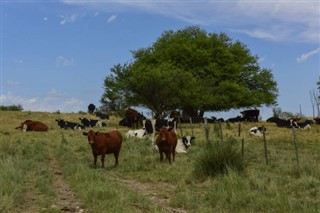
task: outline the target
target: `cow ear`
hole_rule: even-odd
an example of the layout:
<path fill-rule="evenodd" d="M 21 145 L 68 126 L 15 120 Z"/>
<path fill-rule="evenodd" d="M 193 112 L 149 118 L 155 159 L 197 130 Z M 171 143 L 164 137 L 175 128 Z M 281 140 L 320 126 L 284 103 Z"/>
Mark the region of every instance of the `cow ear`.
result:
<path fill-rule="evenodd" d="M 96 131 L 95 135 L 99 135 L 101 133 L 97 132 Z"/>
<path fill-rule="evenodd" d="M 89 134 L 87 132 L 83 132 L 83 135 L 87 136 Z"/>
<path fill-rule="evenodd" d="M 195 140 L 195 136 L 193 136 L 192 135 L 191 140 Z"/>
<path fill-rule="evenodd" d="M 172 131 L 173 128 L 171 127 L 166 130 L 171 131 Z"/>

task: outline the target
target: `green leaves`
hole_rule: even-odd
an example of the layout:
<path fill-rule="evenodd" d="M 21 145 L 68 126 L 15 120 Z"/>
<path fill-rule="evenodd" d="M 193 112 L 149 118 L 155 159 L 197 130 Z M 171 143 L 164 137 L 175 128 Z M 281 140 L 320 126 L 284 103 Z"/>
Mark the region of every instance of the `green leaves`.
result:
<path fill-rule="evenodd" d="M 166 31 L 149 47 L 132 51 L 133 59 L 132 63 L 123 65 L 116 65 L 111 71 L 115 74 L 106 78 L 105 87 L 107 95 L 105 99 L 115 101 L 117 96 L 126 105 L 142 106 L 158 113 L 178 109 L 192 108 L 195 112 L 199 110 L 206 111 L 224 111 L 228 109 L 275 104 L 278 93 L 277 85 L 270 70 L 260 68 L 258 64 L 258 57 L 252 55 L 246 45 L 238 41 L 233 42 L 225 33 L 216 34 L 207 32 L 197 27 L 192 26 L 176 31 Z"/>

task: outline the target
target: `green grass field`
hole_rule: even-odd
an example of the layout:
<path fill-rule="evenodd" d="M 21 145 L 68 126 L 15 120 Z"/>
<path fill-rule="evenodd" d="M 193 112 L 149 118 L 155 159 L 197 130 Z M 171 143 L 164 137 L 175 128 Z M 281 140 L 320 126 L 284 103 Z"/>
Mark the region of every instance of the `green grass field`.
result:
<path fill-rule="evenodd" d="M 106 155 L 105 169 L 101 169 L 101 163 L 99 158 L 97 170 L 93 168 L 93 158 L 86 137 L 82 135 L 83 131 L 61 130 L 55 121 L 56 117 L 77 122 L 79 117 L 97 118 L 92 115 L 73 113 L 18 112 L 0 111 L 0 154 L 1 158 L 0 169 L 0 187 L 1 191 L 0 212 L 64 212 L 60 207 L 61 194 L 53 187 L 56 183 L 56 173 L 52 165 L 53 161 L 58 163 L 61 170 L 61 177 L 81 204 L 81 209 L 91 213 L 114 212 L 255 212 L 320 212 L 320 125 L 313 125 L 311 130 L 296 130 L 296 139 L 298 146 L 299 166 L 297 162 L 292 129 L 278 128 L 273 124 L 261 122 L 257 123 L 242 123 L 240 137 L 238 137 L 238 124 L 222 125 L 222 129 L 224 141 L 232 141 L 234 147 L 241 153 L 241 139 L 244 138 L 244 159 L 247 166 L 240 172 L 230 168 L 227 173 L 209 177 L 200 178 L 195 174 L 199 165 L 199 160 L 203 153 L 214 146 L 208 146 L 205 137 L 204 124 L 182 124 L 182 134 L 189 134 L 193 131 L 196 138 L 195 143 L 186 154 L 178 154 L 174 163 L 170 166 L 167 162 L 159 163 L 159 153 L 152 148 L 150 139 L 126 139 L 125 134 L 129 129 L 117 126 L 120 118 L 112 117 L 106 121 L 109 126 L 102 128 L 91 128 L 97 131 L 107 131 L 119 128 L 124 137 L 123 144 L 119 159 L 119 166 L 115 168 L 113 155 Z M 42 121 L 49 126 L 49 132 L 23 132 L 14 128 L 27 119 Z M 267 127 L 266 139 L 267 143 L 268 165 L 266 162 L 263 138 L 251 136 L 247 133 L 250 128 L 257 125 L 263 125 Z M 218 135 L 217 126 L 210 124 L 209 140 L 211 144 L 222 143 Z M 180 128 L 177 135 L 180 136 Z"/>

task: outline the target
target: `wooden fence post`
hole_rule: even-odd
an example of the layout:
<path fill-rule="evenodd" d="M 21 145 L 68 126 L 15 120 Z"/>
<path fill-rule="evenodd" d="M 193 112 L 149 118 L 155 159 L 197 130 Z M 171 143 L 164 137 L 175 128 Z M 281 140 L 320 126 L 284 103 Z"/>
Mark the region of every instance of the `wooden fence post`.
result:
<path fill-rule="evenodd" d="M 190 117 L 190 122 L 192 134 L 193 137 L 194 135 L 193 126 L 192 123 L 193 125 L 192 121 L 192 117 Z"/>
<path fill-rule="evenodd" d="M 294 142 L 295 148 L 296 159 L 298 168 L 299 168 L 299 160 L 298 151 L 298 147 L 296 139 L 296 131 L 295 127 L 292 127 L 293 131 Z"/>
<path fill-rule="evenodd" d="M 241 133 L 241 122 L 239 122 L 238 131 L 238 137 L 240 137 Z"/>
<path fill-rule="evenodd" d="M 219 126 L 220 134 L 221 142 L 223 143 L 224 142 L 223 135 L 221 122 L 219 120 Z"/>
<path fill-rule="evenodd" d="M 181 137 L 183 137 L 183 134 L 182 129 L 180 116 L 178 116 L 179 125 L 180 133 Z"/>
<path fill-rule="evenodd" d="M 206 116 L 204 119 L 205 132 L 206 140 L 207 144 L 209 141 L 209 128 Z"/>
<path fill-rule="evenodd" d="M 243 156 L 244 158 L 244 138 L 242 138 L 241 143 L 242 158 Z"/>
<path fill-rule="evenodd" d="M 265 154 L 266 164 L 268 164 L 268 152 L 267 154 L 268 150 L 267 152 L 267 146 L 265 132 L 265 128 L 263 124 L 262 129 L 263 133 L 264 147 Z"/>

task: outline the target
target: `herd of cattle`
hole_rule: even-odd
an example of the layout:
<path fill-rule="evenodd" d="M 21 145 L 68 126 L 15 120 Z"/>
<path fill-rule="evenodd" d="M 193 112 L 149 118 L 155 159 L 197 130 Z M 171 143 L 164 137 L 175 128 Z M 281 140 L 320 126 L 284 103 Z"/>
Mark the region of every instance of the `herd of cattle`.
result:
<path fill-rule="evenodd" d="M 134 128 L 129 130 L 125 135 L 128 138 L 142 138 L 149 137 L 151 138 L 155 148 L 159 151 L 161 162 L 163 159 L 164 153 L 170 164 L 175 158 L 175 153 L 186 153 L 188 148 L 194 143 L 195 137 L 187 135 L 180 138 L 178 138 L 176 132 L 177 124 L 186 122 L 188 120 L 191 122 L 196 123 L 201 120 L 202 122 L 206 121 L 202 119 L 184 118 L 182 120 L 178 113 L 171 113 L 168 119 L 146 119 L 143 115 L 132 109 L 128 109 L 125 114 L 125 118 L 119 121 L 119 125 Z M 115 160 L 115 165 L 118 165 L 118 158 L 122 143 L 122 134 L 117 130 L 111 131 L 106 133 L 90 131 L 82 134 L 86 135 L 91 146 L 94 159 L 94 165 L 96 168 L 97 156 L 101 155 L 102 168 L 104 166 L 105 154 L 114 154 Z M 82 117 L 80 119 L 79 117 L 80 123 L 68 121 L 59 118 L 55 120 L 60 128 L 64 130 L 70 129 L 75 130 L 84 130 L 85 128 L 100 127 L 104 127 L 108 125 L 101 120 Z M 274 122 L 277 127 L 281 127 L 303 129 L 311 129 L 311 124 L 320 124 L 320 117 L 313 120 L 306 120 L 303 122 L 299 122 L 298 119 L 288 119 L 286 120 L 275 117 L 271 117 L 265 121 L 270 122 Z M 19 126 L 15 128 L 24 131 L 48 131 L 50 127 L 39 121 L 26 120 Z M 259 110 L 248 110 L 241 113 L 243 115 L 229 119 L 226 121 L 231 122 L 239 121 L 258 122 Z M 250 128 L 249 133 L 253 135 L 261 136 L 268 131 L 265 127 L 255 127 Z M 105 114 L 95 114 L 102 119 L 109 119 L 109 116 Z M 224 122 L 222 119 L 208 119 L 207 122 Z M 155 132 L 157 132 L 157 136 L 155 140 Z"/>

